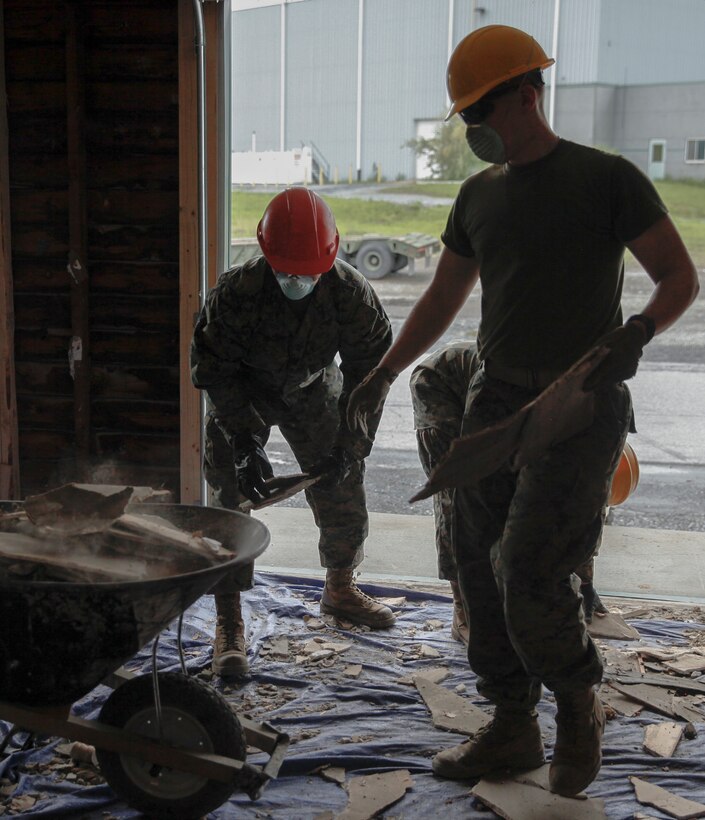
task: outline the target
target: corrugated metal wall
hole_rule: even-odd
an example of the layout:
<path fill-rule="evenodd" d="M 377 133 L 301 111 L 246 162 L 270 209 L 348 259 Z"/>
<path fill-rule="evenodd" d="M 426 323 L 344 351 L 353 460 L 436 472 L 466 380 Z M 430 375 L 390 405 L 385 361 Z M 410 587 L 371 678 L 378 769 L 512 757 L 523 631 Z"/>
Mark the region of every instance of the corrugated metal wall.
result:
<path fill-rule="evenodd" d="M 232 151 L 250 150 L 254 131 L 257 150 L 279 150 L 280 62 L 280 13 L 278 5 L 259 9 L 242 11 L 233 16 L 232 47 L 232 108 L 233 114 Z"/>
<path fill-rule="evenodd" d="M 446 110 L 444 77 L 448 35 L 448 15 L 446 3 L 440 2 L 431 4 L 426 0 L 368 0 L 365 4 L 362 128 L 362 179 L 374 176 L 373 162 L 381 164 L 382 173 L 392 179 L 398 174 L 413 176 L 416 155 L 403 144 L 415 136 L 415 118 L 443 118 Z"/>
<path fill-rule="evenodd" d="M 331 4 L 316 0 L 316 2 L 299 2 L 286 7 L 287 18 L 285 150 L 313 142 L 327 161 L 338 165 L 339 175 L 347 177 L 348 165 L 355 158 L 355 136 L 357 49 L 357 0 L 335 0 L 335 14 L 331 15 Z"/>
<path fill-rule="evenodd" d="M 548 53 L 552 54 L 556 0 L 363 0 L 304 0 L 286 5 L 286 75 L 284 128 L 284 150 L 314 143 L 343 181 L 351 168 L 357 177 L 357 49 L 359 5 L 364 9 L 360 178 L 373 178 L 378 164 L 385 178 L 414 177 L 415 157 L 406 143 L 416 136 L 416 121 L 441 119 L 446 109 L 445 75 L 449 46 L 449 15 L 454 16 L 450 42 L 453 46 L 475 27 L 498 23 L 517 26 L 532 33 Z M 701 32 L 705 30 L 705 0 L 681 0 L 671 6 L 655 0 L 560 0 L 556 67 L 546 72 L 547 83 L 556 82 L 556 127 L 568 137 L 609 145 L 620 124 L 619 97 L 612 88 L 624 84 L 705 81 L 705 50 L 701 46 Z M 280 64 L 281 4 L 234 12 L 233 47 L 233 151 L 249 150 L 255 130 L 257 150 L 280 149 Z M 560 93 L 572 86 L 577 93 Z"/>
<path fill-rule="evenodd" d="M 705 81 L 705 49 L 702 44 L 705 31 L 705 2 L 701 0 L 678 0 L 672 3 L 665 3 L 661 0 L 604 0 L 601 5 L 600 36 L 597 58 L 599 66 L 598 81 L 616 85 L 633 85 Z"/>

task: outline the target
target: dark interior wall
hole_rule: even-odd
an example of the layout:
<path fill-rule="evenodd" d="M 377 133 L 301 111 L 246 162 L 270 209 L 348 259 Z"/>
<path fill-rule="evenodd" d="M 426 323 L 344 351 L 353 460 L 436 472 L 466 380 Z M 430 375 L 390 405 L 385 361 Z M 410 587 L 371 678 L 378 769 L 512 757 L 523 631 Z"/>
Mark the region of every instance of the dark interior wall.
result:
<path fill-rule="evenodd" d="M 35 0 L 3 0 L 8 109 L 10 189 L 15 322 L 15 353 L 20 450 L 21 493 L 25 496 L 72 480 L 142 484 L 171 489 L 178 500 L 179 440 L 178 27 L 177 2 L 122 0 L 66 3 Z M 86 367 L 88 403 L 85 408 L 69 367 L 70 341 L 84 322 L 82 367 Z M 84 236 L 85 305 L 75 298 L 68 266 L 77 233 Z M 74 171 L 76 151 L 84 162 L 85 176 Z M 78 56 L 78 84 L 67 67 Z"/>

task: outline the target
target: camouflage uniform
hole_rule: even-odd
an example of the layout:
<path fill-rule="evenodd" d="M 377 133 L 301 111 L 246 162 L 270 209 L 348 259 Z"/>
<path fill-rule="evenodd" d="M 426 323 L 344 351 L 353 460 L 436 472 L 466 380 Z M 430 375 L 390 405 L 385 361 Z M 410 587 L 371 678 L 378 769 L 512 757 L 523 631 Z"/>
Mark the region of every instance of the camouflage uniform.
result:
<path fill-rule="evenodd" d="M 410 386 L 419 457 L 427 477 L 448 450 L 452 441 L 459 436 L 470 382 L 479 364 L 475 346 L 465 341 L 455 341 L 434 352 L 415 367 L 410 378 Z M 457 581 L 457 572 L 452 544 L 453 526 L 453 487 L 434 493 L 433 503 L 439 578 L 451 581 Z"/>
<path fill-rule="evenodd" d="M 339 485 L 324 489 L 314 485 L 305 492 L 320 532 L 319 551 L 322 566 L 334 569 L 352 568 L 361 563 L 368 524 L 364 487 L 364 459 L 369 453 L 373 442 L 349 431 L 343 415 L 351 389 L 377 364 L 392 342 L 391 325 L 377 296 L 362 275 L 340 260 L 319 281 L 305 306 L 290 302 L 282 293 L 265 258 L 258 257 L 223 274 L 210 293 L 196 326 L 191 348 L 191 370 L 194 386 L 207 391 L 209 404 L 203 469 L 217 505 L 234 509 L 245 499 L 238 493 L 231 442 L 236 434 L 254 435 L 264 446 L 272 426 L 278 426 L 304 472 L 323 460 L 336 445 L 357 456 L 347 477 Z M 219 586 L 219 590 L 251 588 L 253 566 L 248 564 Z M 380 417 L 372 425 L 372 436 Z"/>
<path fill-rule="evenodd" d="M 475 346 L 467 341 L 454 341 L 434 352 L 419 363 L 411 373 L 410 386 L 419 457 L 427 477 L 448 450 L 453 440 L 460 435 L 470 382 L 480 365 Z M 439 578 L 451 581 L 458 580 L 453 546 L 454 488 L 447 488 L 434 494 L 433 503 Z M 575 570 L 584 585 L 594 581 L 594 559 L 601 541 L 601 533 L 594 547 L 593 557 Z"/>
<path fill-rule="evenodd" d="M 590 427 L 553 447 L 535 461 L 514 472 L 505 467 L 481 480 L 476 487 L 458 487 L 455 494 L 456 558 L 458 577 L 472 624 L 468 656 L 473 669 L 478 674 L 478 691 L 496 705 L 512 709 L 532 709 L 540 698 L 542 681 L 550 690 L 571 691 L 592 685 L 600 681 L 603 669 L 597 650 L 584 629 L 577 569 L 590 558 L 600 537 L 611 480 L 624 445 L 631 420 L 631 399 L 627 387 L 621 382 L 596 389 L 595 417 Z M 537 396 L 537 392 L 488 377 L 481 368 L 472 380 L 461 433 L 466 436 L 507 418 Z"/>

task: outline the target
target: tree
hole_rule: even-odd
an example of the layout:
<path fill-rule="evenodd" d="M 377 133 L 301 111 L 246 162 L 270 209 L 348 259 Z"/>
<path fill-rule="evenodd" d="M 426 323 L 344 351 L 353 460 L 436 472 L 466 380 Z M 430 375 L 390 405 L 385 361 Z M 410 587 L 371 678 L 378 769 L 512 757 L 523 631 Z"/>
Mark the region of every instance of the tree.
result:
<path fill-rule="evenodd" d="M 433 179 L 444 180 L 461 180 L 487 165 L 476 158 L 468 148 L 465 138 L 465 126 L 458 117 L 454 117 L 449 121 L 441 123 L 437 128 L 433 137 L 410 140 L 406 145 L 412 148 L 416 155 L 426 157 Z"/>

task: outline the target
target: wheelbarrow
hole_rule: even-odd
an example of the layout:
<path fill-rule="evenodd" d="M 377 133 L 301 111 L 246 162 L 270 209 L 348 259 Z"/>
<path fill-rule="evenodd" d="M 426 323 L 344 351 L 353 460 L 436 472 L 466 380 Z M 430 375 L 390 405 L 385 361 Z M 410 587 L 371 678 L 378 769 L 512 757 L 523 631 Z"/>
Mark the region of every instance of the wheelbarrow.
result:
<path fill-rule="evenodd" d="M 0 718 L 14 725 L 0 746 L 2 752 L 11 736 L 21 730 L 65 738 L 94 746 L 101 770 L 111 789 L 131 806 L 154 818 L 198 818 L 220 806 L 238 789 L 256 799 L 268 781 L 276 777 L 288 747 L 288 737 L 266 724 L 259 724 L 237 716 L 217 690 L 187 675 L 181 645 L 181 623 L 184 611 L 232 569 L 261 555 L 269 544 L 269 532 L 261 522 L 237 511 L 184 505 L 140 503 L 139 512 L 161 516 L 182 529 L 213 538 L 234 554 L 232 559 L 206 568 L 143 581 L 83 583 L 0 578 L 0 620 L 6 627 L 0 639 Z M 156 671 L 158 634 L 179 616 L 178 645 L 182 673 Z M 71 705 L 102 683 L 114 687 L 95 721 L 70 714 Z M 152 673 L 133 677 L 121 667 L 152 640 Z M 270 755 L 262 768 L 245 762 L 248 744 Z M 0 501 L 0 511 L 21 510 L 22 504 Z"/>

